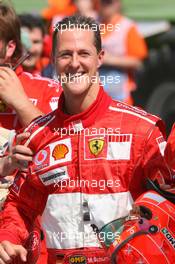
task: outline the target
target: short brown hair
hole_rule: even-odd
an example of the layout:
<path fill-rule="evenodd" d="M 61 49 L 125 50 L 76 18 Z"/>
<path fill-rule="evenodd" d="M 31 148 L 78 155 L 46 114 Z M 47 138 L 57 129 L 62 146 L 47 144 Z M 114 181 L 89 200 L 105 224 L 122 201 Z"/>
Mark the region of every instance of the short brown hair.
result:
<path fill-rule="evenodd" d="M 0 40 L 2 40 L 3 41 L 5 45 L 11 40 L 13 40 L 16 44 L 16 48 L 14 53 L 12 57 L 12 62 L 16 62 L 22 54 L 22 47 L 20 35 L 20 24 L 18 16 L 17 16 L 15 11 L 12 6 L 7 5 L 2 2 L 0 2 Z"/>
<path fill-rule="evenodd" d="M 52 54 L 53 60 L 56 53 L 57 39 L 57 35 L 60 30 L 61 32 L 61 29 L 67 29 L 74 26 L 81 29 L 89 29 L 93 31 L 94 33 L 94 44 L 98 53 L 100 52 L 102 48 L 100 31 L 98 23 L 93 19 L 94 18 L 84 16 L 77 14 L 75 15 L 63 18 L 64 19 L 60 21 L 55 25 L 54 30 L 53 37 L 52 50 Z"/>

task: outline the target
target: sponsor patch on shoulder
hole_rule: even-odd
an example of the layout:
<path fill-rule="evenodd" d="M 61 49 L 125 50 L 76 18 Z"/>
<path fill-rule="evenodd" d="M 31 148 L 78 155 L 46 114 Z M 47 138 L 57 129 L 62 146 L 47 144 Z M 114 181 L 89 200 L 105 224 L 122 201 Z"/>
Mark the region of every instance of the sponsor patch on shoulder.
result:
<path fill-rule="evenodd" d="M 55 169 L 49 171 L 43 174 L 39 175 L 39 177 L 43 184 L 47 186 L 53 184 L 55 184 L 63 180 L 69 179 L 67 168 L 65 165 L 64 167 L 62 167 Z"/>
<path fill-rule="evenodd" d="M 144 110 L 141 108 L 133 106 L 127 105 L 124 103 L 119 103 L 118 101 L 117 106 L 118 107 L 122 109 L 125 109 L 131 111 L 132 111 L 141 115 L 146 116 L 149 114 Z"/>

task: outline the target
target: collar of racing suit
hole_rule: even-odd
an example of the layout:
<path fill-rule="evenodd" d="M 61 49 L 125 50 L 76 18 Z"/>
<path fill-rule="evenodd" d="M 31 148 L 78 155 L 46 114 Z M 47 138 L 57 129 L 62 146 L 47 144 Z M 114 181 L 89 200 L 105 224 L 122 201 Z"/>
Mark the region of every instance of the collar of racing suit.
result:
<path fill-rule="evenodd" d="M 105 111 L 109 106 L 112 100 L 112 98 L 111 97 L 107 95 L 102 86 L 101 85 L 96 99 L 90 106 L 89 106 L 87 110 L 78 114 L 72 115 L 65 114 L 63 111 L 64 99 L 64 92 L 62 92 L 62 93 L 59 100 L 58 110 L 57 108 L 59 118 L 61 117 L 63 127 L 67 127 L 71 125 L 70 124 L 81 122 L 83 128 L 85 128 L 90 126 L 96 121 L 94 120 L 99 120 L 104 114 Z"/>

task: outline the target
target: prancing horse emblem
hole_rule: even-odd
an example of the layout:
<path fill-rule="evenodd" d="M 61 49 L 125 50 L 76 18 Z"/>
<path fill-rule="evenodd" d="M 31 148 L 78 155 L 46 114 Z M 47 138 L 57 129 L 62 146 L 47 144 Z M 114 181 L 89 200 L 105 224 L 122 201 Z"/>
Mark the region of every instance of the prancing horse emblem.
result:
<path fill-rule="evenodd" d="M 98 156 L 101 152 L 103 150 L 104 144 L 104 140 L 102 139 L 93 139 L 89 141 L 89 148 L 90 150 L 93 155 Z"/>

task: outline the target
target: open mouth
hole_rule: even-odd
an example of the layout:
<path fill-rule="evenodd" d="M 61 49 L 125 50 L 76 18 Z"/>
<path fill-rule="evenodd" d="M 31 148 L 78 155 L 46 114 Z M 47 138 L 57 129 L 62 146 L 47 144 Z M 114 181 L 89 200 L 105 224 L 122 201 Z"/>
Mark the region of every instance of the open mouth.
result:
<path fill-rule="evenodd" d="M 70 73 L 66 74 L 67 81 L 72 82 L 80 81 L 82 78 L 83 77 L 84 77 L 86 73 L 84 72 L 80 72 L 72 74 Z"/>

